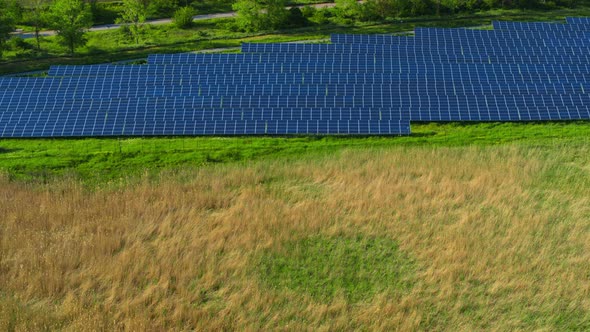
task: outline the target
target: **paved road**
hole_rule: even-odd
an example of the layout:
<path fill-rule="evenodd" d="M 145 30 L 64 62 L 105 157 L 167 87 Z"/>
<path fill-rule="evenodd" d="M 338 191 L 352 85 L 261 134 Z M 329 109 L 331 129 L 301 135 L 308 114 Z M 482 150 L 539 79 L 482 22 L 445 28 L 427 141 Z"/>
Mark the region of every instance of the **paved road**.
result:
<path fill-rule="evenodd" d="M 229 12 L 227 13 L 222 13 L 201 15 L 197 15 L 192 18 L 195 20 L 204 20 L 218 18 L 227 18 L 236 16 L 236 12 Z M 122 24 L 111 24 L 107 25 L 97 25 L 92 27 L 87 31 L 99 31 L 110 30 L 119 28 Z M 172 19 L 169 18 L 165 19 L 150 20 L 145 22 L 145 24 L 151 24 L 155 25 L 172 23 Z M 25 38 L 34 38 L 35 34 L 31 32 L 20 32 L 18 31 L 11 34 Z M 336 3 L 324 3 L 320 4 L 315 4 L 310 5 L 317 8 L 325 8 L 334 7 Z M 56 32 L 52 30 L 41 31 L 40 34 L 42 36 L 52 36 L 56 34 Z M 294 6 L 297 7 L 303 7 L 302 5 L 300 6 Z"/>

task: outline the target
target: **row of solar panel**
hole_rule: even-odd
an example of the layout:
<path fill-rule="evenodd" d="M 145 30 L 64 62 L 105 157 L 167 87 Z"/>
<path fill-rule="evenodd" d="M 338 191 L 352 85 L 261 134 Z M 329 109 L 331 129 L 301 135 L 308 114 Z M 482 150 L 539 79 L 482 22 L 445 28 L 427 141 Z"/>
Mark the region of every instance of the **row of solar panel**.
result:
<path fill-rule="evenodd" d="M 273 84 L 244 86 L 234 85 L 185 85 L 163 86 L 127 85 L 98 85 L 70 86 L 66 85 L 31 89 L 10 89 L 0 90 L 0 103 L 21 101 L 33 98 L 43 98 L 60 100 L 71 99 L 158 97 L 208 96 L 251 96 L 255 95 L 286 96 L 362 96 L 366 98 L 391 98 L 400 95 L 489 95 L 504 94 L 508 95 L 535 94 L 584 94 L 590 90 L 590 82 L 577 84 L 568 83 L 550 84 L 507 84 L 501 83 L 471 84 L 452 84 L 447 81 L 431 81 L 423 82 L 411 81 L 398 84 L 366 85 L 343 84 L 337 85 L 271 85 Z"/>
<path fill-rule="evenodd" d="M 41 88 L 47 88 L 57 85 L 62 85 L 74 88 L 86 85 L 91 86 L 97 84 L 106 85 L 105 90 L 109 85 L 116 86 L 122 84 L 150 86 L 191 85 L 203 85 L 207 86 L 216 85 L 260 85 L 264 84 L 285 85 L 324 85 L 328 84 L 375 85 L 381 84 L 390 85 L 401 85 L 413 82 L 431 82 L 435 84 L 444 82 L 453 85 L 505 84 L 509 85 L 528 84 L 582 84 L 587 83 L 587 79 L 578 75 L 555 74 L 550 76 L 545 75 L 546 80 L 525 81 L 522 77 L 502 76 L 486 76 L 468 75 L 453 77 L 420 77 L 395 74 L 371 73 L 349 74 L 321 73 L 285 73 L 283 74 L 251 74 L 229 75 L 188 75 L 168 76 L 164 75 L 152 76 L 109 76 L 93 77 L 53 78 L 53 83 L 42 84 L 41 81 L 52 79 L 50 78 L 40 79 L 39 82 L 15 79 L 10 79 L 11 87 L 24 89 Z"/>
<path fill-rule="evenodd" d="M 581 65 L 589 63 L 590 55 L 568 55 L 560 56 L 542 55 L 538 56 L 526 55 L 516 57 L 487 55 L 476 56 L 466 55 L 446 55 L 442 54 L 424 55 L 413 57 L 399 57 L 395 56 L 384 58 L 383 60 L 377 59 L 371 61 L 370 58 L 376 56 L 373 54 L 358 55 L 360 59 L 367 58 L 367 64 L 390 66 L 396 67 L 415 64 L 420 65 L 427 65 L 451 63 L 480 64 L 511 64 L 515 65 L 536 64 L 557 65 L 562 64 Z M 305 70 L 345 70 L 362 60 L 350 60 L 350 65 L 345 58 L 337 55 L 332 59 L 323 59 L 319 56 L 310 55 L 308 60 L 318 59 L 319 63 L 305 64 L 305 56 L 286 56 L 286 60 L 278 60 L 267 63 L 244 63 L 252 66 L 258 65 L 260 70 L 270 71 L 269 67 L 273 66 L 278 67 L 276 72 L 280 72 L 280 68 L 294 70 L 298 69 Z M 172 66 L 167 65 L 128 66 L 115 65 L 112 70 L 124 70 L 123 74 L 132 71 L 155 72 L 161 72 L 165 74 L 176 74 L 170 70 L 150 69 L 154 66 Z M 68 76 L 83 74 L 88 75 L 98 73 L 99 69 L 92 74 L 88 68 L 95 66 L 86 66 L 75 69 L 65 72 L 54 69 L 49 72 L 51 76 Z M 199 69 L 190 69 L 195 73 L 201 73 L 205 74 L 211 71 L 204 68 Z M 196 64 L 172 64 L 176 66 L 183 65 L 187 66 Z M 216 63 L 220 64 L 241 64 L 239 63 Z M 289 63 L 289 58 L 293 58 L 293 63 Z M 132 69 L 125 69 L 125 67 L 132 67 Z"/>
<path fill-rule="evenodd" d="M 431 43 L 423 43 L 415 39 L 409 39 L 407 43 L 397 44 L 301 44 L 277 43 L 243 43 L 241 47 L 243 53 L 278 53 L 282 52 L 297 53 L 315 52 L 316 53 L 345 53 L 349 54 L 362 53 L 378 53 L 406 55 L 435 54 L 490 55 L 512 55 L 516 56 L 521 54 L 540 55 L 546 54 L 551 55 L 567 55 L 584 54 L 589 48 L 587 44 L 580 46 L 569 46 L 549 47 L 545 45 L 522 45 L 521 47 L 501 48 L 499 47 L 508 47 L 513 45 L 501 43 L 496 43 L 488 45 L 483 45 L 464 43 L 466 44 L 448 44 L 438 45 L 435 49 Z"/>
<path fill-rule="evenodd" d="M 252 74 L 309 73 L 331 73 L 335 72 L 360 73 L 386 73 L 394 76 L 405 77 L 414 77 L 427 76 L 431 77 L 484 76 L 533 77 L 541 75 L 571 74 L 587 75 L 590 71 L 578 70 L 574 67 L 570 68 L 565 66 L 543 67 L 535 68 L 531 66 L 527 67 L 487 67 L 483 66 L 477 67 L 424 67 L 420 68 L 400 67 L 394 65 L 372 64 L 360 64 L 356 65 L 336 63 L 329 64 L 315 63 L 300 63 L 236 64 L 213 64 L 205 66 L 193 65 L 159 65 L 137 66 L 120 66 L 112 65 L 87 67 L 63 66 L 51 68 L 50 76 L 110 76 L 139 75 L 152 77 L 166 75 L 186 76 L 199 75 L 229 75 Z"/>
<path fill-rule="evenodd" d="M 253 64 L 304 62 L 339 63 L 347 63 L 356 64 L 360 63 L 375 64 L 381 63 L 395 65 L 405 67 L 427 66 L 431 67 L 442 66 L 481 66 L 485 65 L 498 67 L 503 66 L 559 66 L 563 63 L 554 63 L 532 64 L 525 63 L 517 64 L 509 63 L 505 64 L 491 63 L 452 63 L 436 62 L 432 61 L 426 62 L 427 57 L 420 57 L 425 61 L 404 61 L 404 59 L 390 56 L 386 54 L 351 54 L 339 53 L 329 54 L 307 53 L 249 53 L 227 54 L 198 54 L 184 53 L 182 54 L 164 54 L 150 55 L 148 58 L 148 65 L 197 65 L 247 63 Z M 578 64 L 567 64 L 570 66 L 588 67 L 588 63 L 580 63 Z"/>
<path fill-rule="evenodd" d="M 590 25 L 584 24 L 565 24 L 557 23 L 535 22 L 521 22 L 499 21 L 492 21 L 492 25 L 494 29 L 503 30 L 516 30 L 539 31 L 590 31 Z"/>
<path fill-rule="evenodd" d="M 572 74 L 552 73 L 548 74 L 536 73 L 524 73 L 520 75 L 511 73 L 489 73 L 473 74 L 460 72 L 450 74 L 416 73 L 406 74 L 408 73 L 384 75 L 380 77 L 359 75 L 356 77 L 360 82 L 364 81 L 368 83 L 406 82 L 415 80 L 426 81 L 430 80 L 435 81 L 463 82 L 484 83 L 503 83 L 510 84 L 542 82 L 551 83 L 583 83 L 588 82 L 590 74 L 585 73 L 577 74 Z M 227 82 L 224 84 L 230 84 L 230 82 L 247 81 L 255 82 L 263 77 L 267 77 L 272 79 L 273 75 L 258 76 L 249 78 L 245 78 L 241 75 L 237 77 L 217 77 L 213 76 L 206 78 L 201 76 L 197 79 L 203 84 L 215 82 Z M 330 81 L 330 76 L 311 77 L 311 79 L 316 79 L 315 84 L 331 84 L 329 83 L 341 84 L 343 81 L 335 79 Z M 287 81 L 286 84 L 313 84 L 314 81 L 304 79 L 300 81 Z M 265 83 L 273 84 L 275 81 L 261 81 Z M 158 79 L 161 75 L 154 75 L 153 78 Z M 278 76 L 277 80 L 282 80 L 286 78 Z M 182 75 L 186 77 L 191 75 Z M 197 81 L 196 77 L 193 81 Z"/>
<path fill-rule="evenodd" d="M 550 47 L 575 46 L 582 47 L 587 45 L 586 41 L 590 33 L 576 34 L 559 34 L 548 36 L 542 36 L 545 38 L 514 38 L 509 36 L 503 31 L 498 30 L 486 31 L 488 33 L 471 33 L 472 30 L 460 29 L 448 29 L 451 31 L 432 31 L 428 30 L 418 33 L 414 36 L 404 36 L 404 37 L 388 35 L 364 35 L 332 34 L 330 39 L 332 44 L 366 44 L 397 45 L 411 44 L 434 45 L 442 47 L 468 45 L 484 47 L 498 46 L 502 45 L 511 46 L 518 48 L 523 48 L 527 46 L 537 47 L 542 46 Z"/>
<path fill-rule="evenodd" d="M 590 25 L 590 17 L 566 17 L 566 22 L 569 24 L 583 24 Z"/>
<path fill-rule="evenodd" d="M 505 39 L 501 36 L 469 35 L 463 36 L 450 34 L 446 35 L 433 34 L 431 35 L 425 34 L 420 36 L 392 39 L 385 36 L 380 38 L 370 37 L 366 35 L 331 35 L 331 43 L 339 45 L 385 45 L 391 47 L 417 49 L 428 46 L 442 48 L 451 48 L 466 47 L 488 49 L 503 46 L 521 50 L 527 47 L 535 48 L 546 47 L 556 48 L 561 47 L 579 48 L 588 47 L 586 41 L 590 35 L 581 37 L 571 38 L 547 39 Z"/>
<path fill-rule="evenodd" d="M 549 48 L 541 46 L 535 47 L 531 46 L 528 53 L 525 48 L 518 49 L 510 48 L 501 48 L 497 46 L 482 47 L 474 46 L 469 49 L 467 45 L 463 45 L 463 49 L 451 47 L 445 47 L 435 48 L 415 42 L 410 44 L 398 45 L 376 44 L 319 44 L 269 43 L 243 43 L 241 47 L 242 53 L 316 53 L 334 54 L 336 53 L 353 54 L 384 54 L 390 57 L 395 57 L 406 56 L 410 57 L 444 55 L 448 56 L 459 55 L 475 57 L 488 56 L 533 56 L 550 59 L 551 57 L 567 56 L 571 57 L 576 55 L 581 57 L 588 52 L 589 46 Z"/>
<path fill-rule="evenodd" d="M 486 84 L 515 85 L 571 85 L 575 83 L 568 82 L 574 75 L 557 71 L 553 73 L 538 73 L 522 72 L 519 76 L 541 75 L 547 79 L 559 74 L 563 82 L 547 81 L 508 83 L 503 83 L 499 80 L 513 81 L 519 78 L 513 73 L 479 73 L 480 78 L 476 77 L 477 72 L 471 73 L 458 72 L 453 75 L 444 75 L 440 74 L 422 79 L 417 78 L 424 77 L 423 73 L 404 74 L 384 73 L 359 73 L 343 74 L 321 73 L 306 73 L 302 74 L 294 73 L 222 75 L 182 76 L 133 76 L 129 75 L 121 76 L 96 76 L 50 77 L 42 79 L 15 77 L 0 79 L 0 88 L 4 90 L 39 89 L 67 89 L 71 90 L 86 89 L 97 89 L 110 90 L 119 86 L 140 87 L 159 87 L 163 89 L 181 85 L 207 87 L 215 85 L 225 86 L 244 85 L 272 85 L 276 86 L 289 85 L 300 87 L 311 85 L 337 86 L 342 85 L 407 85 L 424 84 L 432 86 L 468 86 Z M 447 79 L 441 80 L 433 79 L 442 75 Z M 575 85 L 583 86 L 584 82 L 580 82 Z"/>
<path fill-rule="evenodd" d="M 264 75 L 255 77 L 245 76 L 219 77 L 216 81 L 184 79 L 153 80 L 153 78 L 141 77 L 125 80 L 119 78 L 103 77 L 49 78 L 40 80 L 24 78 L 13 78 L 0 81 L 1 96 L 6 96 L 17 91 L 22 94 L 44 94 L 65 92 L 72 93 L 90 92 L 103 93 L 146 91 L 199 91 L 206 95 L 215 90 L 221 94 L 235 94 L 241 90 L 248 94 L 258 92 L 276 91 L 283 92 L 294 91 L 298 93 L 315 90 L 322 92 L 332 93 L 381 90 L 394 92 L 399 91 L 409 91 L 422 88 L 461 91 L 465 90 L 486 91 L 490 89 L 497 91 L 507 90 L 524 91 L 555 91 L 559 93 L 566 91 L 579 91 L 583 93 L 587 91 L 589 82 L 524 82 L 508 83 L 508 81 L 439 80 L 426 79 L 422 80 L 394 80 L 392 75 L 364 75 L 348 76 L 349 81 L 336 82 L 340 77 L 332 75 L 304 77 L 289 75 Z M 326 81 L 333 81 L 325 83 L 315 78 L 322 78 Z"/>
<path fill-rule="evenodd" d="M 224 97 L 178 97 L 115 99 L 103 99 L 53 100 L 45 98 L 33 98 L 25 100 L 3 103 L 0 107 L 6 112 L 56 112 L 76 110 L 86 110 L 93 111 L 100 110 L 123 111 L 128 112 L 133 110 L 152 113 L 165 112 L 169 110 L 192 110 L 196 112 L 208 109 L 216 109 L 221 111 L 217 114 L 223 115 L 226 111 L 231 112 L 235 109 L 257 109 L 304 108 L 315 109 L 319 113 L 327 109 L 340 108 L 380 108 L 390 110 L 392 114 L 399 114 L 400 119 L 409 110 L 415 110 L 427 113 L 443 109 L 452 109 L 463 110 L 467 112 L 478 111 L 482 109 L 505 110 L 546 107 L 566 110 L 571 109 L 590 109 L 590 94 L 572 94 L 570 95 L 519 95 L 423 96 L 395 96 L 389 99 L 381 98 L 370 99 L 347 96 L 324 97 L 316 96 L 256 96 Z"/>
<path fill-rule="evenodd" d="M 465 42 L 475 40 L 476 36 L 482 42 L 512 42 L 533 43 L 543 43 L 548 46 L 554 46 L 562 40 L 586 40 L 590 35 L 590 31 L 529 31 L 507 30 L 485 30 L 458 28 L 453 29 L 435 28 L 415 28 L 413 36 L 396 36 L 384 34 L 370 35 L 357 35 L 337 34 L 331 35 L 331 41 L 335 43 L 345 44 L 349 43 L 380 44 L 399 44 L 413 41 L 428 42 L 439 42 L 443 44 L 450 42 Z"/>
<path fill-rule="evenodd" d="M 0 113 L 3 122 L 43 122 L 52 119 L 64 121 L 71 119 L 85 119 L 85 121 L 107 123 L 112 124 L 120 122 L 181 122 L 226 121 L 243 121 L 247 120 L 266 121 L 305 121 L 310 120 L 333 121 L 397 121 L 406 120 L 411 121 L 523 121 L 556 120 L 581 120 L 590 118 L 589 106 L 552 107 L 540 105 L 528 105 L 510 109 L 503 107 L 488 107 L 484 105 L 468 109 L 464 107 L 460 108 L 447 104 L 437 108 L 431 105 L 402 110 L 404 116 L 396 116 L 395 111 L 388 109 L 372 109 L 368 114 L 366 108 L 346 109 L 333 109 L 329 113 L 321 110 L 297 109 L 288 109 L 282 108 L 263 110 L 179 110 L 156 113 L 143 110 L 108 110 L 104 109 L 45 112 L 14 112 Z"/>
<path fill-rule="evenodd" d="M 297 121 L 228 121 L 218 120 L 214 121 L 180 122 L 125 122 L 107 123 L 97 120 L 93 122 L 85 118 L 77 118 L 75 119 L 50 119 L 38 122 L 0 122 L 0 137 L 45 137 L 110 136 L 151 136 L 174 135 L 248 135 L 317 134 L 368 135 L 408 135 L 410 131 L 409 121 L 323 121 L 319 120 Z"/>
<path fill-rule="evenodd" d="M 324 56 L 319 56 L 299 54 L 282 57 L 276 57 L 264 63 L 249 63 L 248 58 L 238 57 L 224 57 L 220 63 L 172 64 L 162 64 L 142 66 L 129 66 L 105 64 L 101 65 L 75 66 L 64 65 L 51 67 L 48 76 L 55 76 L 71 74 L 91 74 L 105 72 L 129 73 L 147 71 L 166 73 L 200 71 L 204 67 L 216 69 L 251 68 L 265 70 L 284 70 L 288 68 L 322 68 L 335 69 L 373 67 L 379 66 L 400 72 L 468 71 L 473 72 L 489 71 L 498 72 L 552 72 L 567 73 L 590 72 L 590 65 L 586 63 L 578 64 L 566 64 L 562 63 L 550 64 L 492 64 L 470 63 L 410 63 L 398 64 L 387 59 L 378 59 L 372 56 L 364 55 L 328 58 Z M 213 58 L 194 57 L 197 62 L 202 60 L 207 62 Z M 321 62 L 312 64 L 308 62 Z"/>
<path fill-rule="evenodd" d="M 394 120 L 409 119 L 409 114 L 402 114 L 399 110 L 381 109 L 341 108 L 311 109 L 302 108 L 232 109 L 175 109 L 156 112 L 149 112 L 138 108 L 122 110 L 114 107 L 109 108 L 95 107 L 90 109 L 52 110 L 43 112 L 33 111 L 11 112 L 0 112 L 0 121 L 40 121 L 55 117 L 63 119 L 82 117 L 98 117 L 105 121 L 117 121 L 121 118 L 131 121 L 193 121 L 226 120 L 358 120 Z"/>
<path fill-rule="evenodd" d="M 303 53 L 312 52 L 318 54 L 382 54 L 389 57 L 405 55 L 409 56 L 428 55 L 438 54 L 443 55 L 470 55 L 474 56 L 485 55 L 509 56 L 530 55 L 540 56 L 581 55 L 587 53 L 590 48 L 587 43 L 580 46 L 564 45 L 560 46 L 532 45 L 523 44 L 518 46 L 504 43 L 496 43 L 485 45 L 474 43 L 452 43 L 437 45 L 422 42 L 413 39 L 406 43 L 393 45 L 389 44 L 286 44 L 282 43 L 266 44 L 246 43 L 242 44 L 242 53 Z"/>

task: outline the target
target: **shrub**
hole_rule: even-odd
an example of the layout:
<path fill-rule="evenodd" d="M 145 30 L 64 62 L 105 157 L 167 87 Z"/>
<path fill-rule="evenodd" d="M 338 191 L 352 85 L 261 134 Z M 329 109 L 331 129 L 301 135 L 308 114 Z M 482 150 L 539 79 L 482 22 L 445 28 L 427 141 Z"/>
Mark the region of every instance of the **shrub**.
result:
<path fill-rule="evenodd" d="M 194 8 L 190 7 L 182 7 L 175 12 L 173 17 L 173 21 L 176 26 L 182 29 L 186 29 L 191 27 L 193 23 L 193 17 L 195 14 Z"/>

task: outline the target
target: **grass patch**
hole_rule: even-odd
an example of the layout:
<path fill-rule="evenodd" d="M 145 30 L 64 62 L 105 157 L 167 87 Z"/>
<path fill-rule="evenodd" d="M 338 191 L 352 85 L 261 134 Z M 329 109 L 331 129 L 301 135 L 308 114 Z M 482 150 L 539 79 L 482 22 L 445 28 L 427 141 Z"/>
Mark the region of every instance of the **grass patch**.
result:
<path fill-rule="evenodd" d="M 590 135 L 590 122 L 556 122 L 552 123 L 484 123 L 416 124 L 412 125 L 413 134 L 408 137 L 340 137 L 336 136 L 270 137 L 214 137 L 128 138 L 44 139 L 0 139 L 0 170 L 14 180 L 38 181 L 45 182 L 55 177 L 73 177 L 89 183 L 97 183 L 158 172 L 163 169 L 176 169 L 184 167 L 199 167 L 209 164 L 248 162 L 261 159 L 298 158 L 307 155 L 322 155 L 336 152 L 345 148 L 363 149 L 402 146 L 453 146 L 494 145 L 515 142 L 530 145 L 547 145 L 585 143 Z"/>
<path fill-rule="evenodd" d="M 0 307 L 0 330 L 60 329 L 71 330 L 140 330 L 147 325 L 156 330 L 523 330 L 587 330 L 590 322 L 590 297 L 587 285 L 590 257 L 589 141 L 573 139 L 551 140 L 535 139 L 498 144 L 381 146 L 337 149 L 334 153 L 300 154 L 295 157 L 263 159 L 254 162 L 207 165 L 197 169 L 185 168 L 179 174 L 161 173 L 158 182 L 140 181 L 114 188 L 104 185 L 90 190 L 69 179 L 42 185 L 10 181 L 0 176 Z"/>
<path fill-rule="evenodd" d="M 405 292 L 411 287 L 412 267 L 410 260 L 401 253 L 396 242 L 386 238 L 371 238 L 336 236 L 329 237 L 319 235 L 283 244 L 278 248 L 266 251 L 261 257 L 257 265 L 259 276 L 264 283 L 275 289 L 287 288 L 299 294 L 306 294 L 318 301 L 330 303 L 335 297 L 341 296 L 351 303 L 370 298 L 376 294 L 384 292 Z"/>

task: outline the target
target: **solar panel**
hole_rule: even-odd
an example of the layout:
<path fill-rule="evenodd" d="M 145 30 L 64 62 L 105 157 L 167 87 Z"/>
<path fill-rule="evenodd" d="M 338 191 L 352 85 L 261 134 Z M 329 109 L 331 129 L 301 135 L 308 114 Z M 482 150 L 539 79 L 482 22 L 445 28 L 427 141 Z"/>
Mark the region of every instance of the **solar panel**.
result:
<path fill-rule="evenodd" d="M 490 43 L 486 45 L 479 37 L 467 40 L 461 39 L 456 42 L 442 42 L 436 37 L 425 41 L 411 49 L 407 50 L 405 54 L 399 52 L 389 53 L 361 53 L 357 54 L 343 53 L 291 53 L 287 52 L 273 53 L 218 54 L 190 54 L 179 57 L 166 57 L 162 55 L 148 60 L 151 65 L 186 64 L 200 64 L 204 65 L 215 64 L 250 64 L 308 62 L 312 61 L 325 63 L 344 62 L 354 62 L 394 63 L 399 64 L 410 63 L 410 57 L 421 59 L 425 62 L 431 57 L 430 63 L 441 63 L 441 61 L 434 61 L 435 57 L 441 58 L 443 54 L 450 60 L 454 58 L 458 61 L 461 57 L 478 55 L 483 58 L 491 56 L 516 58 L 518 56 L 535 56 L 547 59 L 549 55 L 553 57 L 578 55 L 586 55 L 587 47 L 579 47 L 587 44 L 587 40 L 568 44 L 569 40 L 562 39 L 552 45 L 553 51 L 548 50 L 547 41 L 534 45 L 530 43 L 516 41 L 511 44 Z"/>
<path fill-rule="evenodd" d="M 525 55 L 529 54 L 544 55 L 548 53 L 554 55 L 578 54 L 583 55 L 587 53 L 590 49 L 589 45 L 579 46 L 573 46 L 564 48 L 551 48 L 544 45 L 530 46 L 528 50 L 520 49 L 511 49 L 497 48 L 495 44 L 491 44 L 487 47 L 480 46 L 479 48 L 474 46 L 470 48 L 465 44 L 462 49 L 448 48 L 433 48 L 426 44 L 413 42 L 393 45 L 389 44 L 291 44 L 287 43 L 265 44 L 246 43 L 242 44 L 242 52 L 247 53 L 272 53 L 335 54 L 382 54 L 387 57 L 400 56 L 436 55 L 449 54 L 498 55 L 510 55 L 514 56 L 522 54 Z"/>
<path fill-rule="evenodd" d="M 395 63 L 379 62 L 337 62 L 331 63 L 296 62 L 292 63 L 242 64 L 212 64 L 207 66 L 191 65 L 161 65 L 139 66 L 131 68 L 120 69 L 115 66 L 105 66 L 98 69 L 96 67 L 74 68 L 78 66 L 62 66 L 58 68 L 52 68 L 52 76 L 89 76 L 93 77 L 118 75 L 123 76 L 146 76 L 150 77 L 171 75 L 180 76 L 209 75 L 263 74 L 298 73 L 377 73 L 406 75 L 411 78 L 423 75 L 434 75 L 430 77 L 452 77 L 465 73 L 465 75 L 485 75 L 489 73 L 495 73 L 508 76 L 522 76 L 526 73 L 537 73 L 551 75 L 565 73 L 572 74 L 571 68 L 579 68 L 583 66 L 566 66 L 555 63 L 551 65 L 507 66 L 499 66 L 495 67 L 483 65 L 468 66 L 464 65 L 435 67 L 431 66 L 403 66 Z M 579 73 L 580 76 L 588 75 L 588 71 Z M 577 70 L 571 75 L 578 75 Z"/>
<path fill-rule="evenodd" d="M 576 45 L 587 45 L 587 43 L 582 43 L 588 39 L 590 31 L 533 31 L 527 30 L 523 31 L 499 30 L 450 29 L 430 28 L 416 28 L 414 36 L 405 37 L 386 35 L 353 35 L 331 34 L 331 44 L 369 44 L 398 45 L 415 42 L 423 43 L 434 39 L 443 45 L 449 43 L 477 43 L 481 45 L 488 45 L 496 43 L 520 45 L 542 45 L 565 42 L 572 42 Z"/>
<path fill-rule="evenodd" d="M 403 135 L 410 133 L 410 121 L 515 121 L 590 120 L 590 29 L 586 28 L 584 19 L 568 19 L 568 24 L 518 23 L 497 22 L 498 30 L 489 31 L 419 28 L 413 37 L 382 35 L 365 36 L 332 35 L 333 44 L 243 44 L 244 54 L 187 54 L 150 56 L 146 65 L 53 66 L 48 77 L 28 78 L 0 78 L 0 137 L 36 137 L 202 135 L 280 135 L 284 134 Z"/>
<path fill-rule="evenodd" d="M 39 122 L 0 122 L 0 137 L 4 138 L 27 137 L 75 137 L 98 136 L 173 136 L 194 135 L 202 136 L 211 135 L 220 136 L 243 135 L 381 135 L 410 135 L 410 126 L 408 120 L 392 121 L 336 121 L 316 120 L 294 121 L 230 121 L 222 120 L 187 122 L 165 122 L 161 121 L 151 122 L 127 122 L 123 121 L 113 122 L 91 121 L 87 119 L 49 119 Z"/>
<path fill-rule="evenodd" d="M 573 83 L 569 82 L 539 83 L 524 80 L 518 83 L 511 83 L 488 80 L 476 81 L 456 80 L 452 79 L 442 80 L 418 79 L 409 81 L 385 82 L 381 84 L 355 84 L 347 82 L 334 84 L 251 84 L 246 86 L 237 84 L 195 84 L 157 85 L 135 84 L 112 82 L 102 79 L 89 78 L 85 81 L 63 82 L 59 85 L 30 85 L 16 83 L 5 87 L 4 91 L 0 91 L 0 105 L 6 105 L 25 101 L 30 102 L 34 99 L 60 100 L 77 99 L 159 97 L 220 96 L 240 96 L 267 95 L 286 96 L 291 95 L 314 96 L 337 96 L 342 95 L 385 96 L 411 94 L 421 95 L 426 94 L 452 95 L 461 94 L 532 94 L 537 93 L 548 94 L 585 93 L 590 90 L 590 83 Z M 48 80 L 33 80 L 43 82 Z M 3 83 L 0 79 L 0 88 Z"/>
<path fill-rule="evenodd" d="M 538 31 L 590 31 L 590 27 L 583 24 L 565 24 L 557 23 L 535 22 L 520 22 L 498 21 L 492 21 L 493 29 L 504 30 L 515 30 Z"/>
<path fill-rule="evenodd" d="M 590 17 L 566 17 L 566 22 L 569 24 L 579 24 L 590 25 Z"/>

